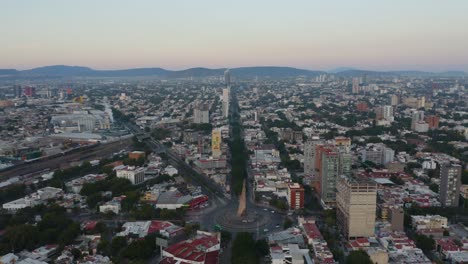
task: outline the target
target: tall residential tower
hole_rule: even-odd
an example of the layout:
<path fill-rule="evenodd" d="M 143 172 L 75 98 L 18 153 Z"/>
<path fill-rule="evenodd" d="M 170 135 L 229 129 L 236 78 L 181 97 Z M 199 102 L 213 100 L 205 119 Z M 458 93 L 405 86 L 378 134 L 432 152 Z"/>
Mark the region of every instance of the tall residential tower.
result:
<path fill-rule="evenodd" d="M 340 176 L 337 183 L 337 220 L 338 226 L 343 235 L 348 238 L 367 237 L 374 235 L 376 214 L 377 194 L 377 186 L 375 182 L 369 179 L 364 178 Z"/>
<path fill-rule="evenodd" d="M 457 207 L 459 203 L 460 188 L 461 182 L 461 174 L 462 170 L 459 164 L 446 163 L 442 163 L 440 166 L 440 202 L 443 207 Z"/>

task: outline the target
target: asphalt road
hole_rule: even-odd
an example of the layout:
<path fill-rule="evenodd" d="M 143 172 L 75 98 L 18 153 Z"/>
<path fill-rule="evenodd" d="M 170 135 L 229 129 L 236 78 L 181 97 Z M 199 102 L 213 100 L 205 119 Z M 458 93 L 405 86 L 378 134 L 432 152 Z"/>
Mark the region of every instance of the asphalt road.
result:
<path fill-rule="evenodd" d="M 285 217 L 285 213 L 279 211 L 273 208 L 255 203 L 253 196 L 253 187 L 248 179 L 247 182 L 247 198 L 246 202 L 248 211 L 255 212 L 269 219 L 267 224 L 263 226 L 260 226 L 253 231 L 252 228 L 246 229 L 240 228 L 230 232 L 241 232 L 245 231 L 250 232 L 254 231 L 255 236 L 257 239 L 266 237 L 270 232 L 282 230 L 283 224 Z M 237 196 L 232 192 L 229 200 L 224 204 L 213 203 L 208 207 L 195 211 L 189 212 L 188 216 L 192 221 L 200 223 L 202 228 L 208 230 L 214 230 L 214 226 L 218 224 L 216 218 L 220 210 L 228 212 L 236 213 L 239 204 Z M 238 113 L 237 101 L 233 93 L 233 102 L 231 105 L 231 116 Z M 249 167 L 247 163 L 245 167 Z M 225 250 L 229 252 L 229 249 Z"/>
<path fill-rule="evenodd" d="M 153 152 L 158 153 L 165 153 L 169 159 L 170 163 L 176 168 L 177 168 L 180 174 L 185 177 L 191 179 L 192 183 L 195 185 L 201 186 L 203 192 L 209 196 L 213 200 L 222 205 L 228 203 L 230 197 L 224 193 L 221 187 L 209 179 L 199 173 L 176 154 L 170 149 L 165 146 L 161 143 L 153 139 L 149 138 L 145 138 L 143 141 L 151 148 Z M 141 129 L 135 125 L 131 123 L 126 123 L 127 128 L 135 134 L 140 134 L 144 132 Z"/>
<path fill-rule="evenodd" d="M 159 142 L 150 138 L 141 138 L 155 153 L 166 153 L 172 165 L 178 169 L 180 174 L 185 177 L 191 179 L 193 184 L 201 186 L 203 192 L 211 198 L 208 207 L 189 212 L 187 215 L 187 221 L 191 221 L 200 223 L 202 229 L 213 231 L 216 224 L 216 214 L 221 210 L 236 212 L 238 207 L 238 198 L 234 195 L 227 195 L 222 188 L 195 170 L 171 150 Z M 247 210 L 261 214 L 268 219 L 267 224 L 263 226 L 256 228 L 256 230 L 244 230 L 240 228 L 234 231 L 234 237 L 236 232 L 249 231 L 254 233 L 256 239 L 265 238 L 270 232 L 282 230 L 285 214 L 269 207 L 256 204 L 252 195 L 252 187 L 249 182 L 247 190 Z M 144 133 L 141 129 L 132 123 L 125 124 L 133 133 L 138 134 Z M 222 260 L 226 260 L 230 259 L 231 250 L 228 246 L 221 255 Z M 238 108 L 232 109 L 232 111 L 237 112 Z"/>

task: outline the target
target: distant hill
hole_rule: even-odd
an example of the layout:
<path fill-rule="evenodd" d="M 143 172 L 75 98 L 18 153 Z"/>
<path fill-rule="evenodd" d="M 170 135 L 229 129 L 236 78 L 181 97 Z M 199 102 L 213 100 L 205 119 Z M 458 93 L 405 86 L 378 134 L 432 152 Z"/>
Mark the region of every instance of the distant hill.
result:
<path fill-rule="evenodd" d="M 95 71 L 92 69 L 87 67 L 75 66 L 57 65 L 53 65 L 55 66 L 48 66 L 36 68 L 28 70 L 20 71 L 21 76 L 22 75 L 35 76 L 41 75 L 48 76 L 85 76 L 93 73 Z"/>
<path fill-rule="evenodd" d="M 124 77 L 141 76 L 164 76 L 169 75 L 170 71 L 160 68 L 134 68 L 136 69 L 114 70 L 92 70 L 94 71 L 87 76 L 111 77 L 116 77 L 120 76 Z"/>
<path fill-rule="evenodd" d="M 464 76 L 468 74 L 462 71 L 458 71 L 438 72 L 440 73 L 435 72 L 417 71 L 413 70 L 401 71 L 380 71 L 358 70 L 348 70 L 340 72 L 334 74 L 341 77 L 357 77 L 365 75 L 370 76 L 400 76 L 419 77 L 438 76 L 443 77 Z"/>
<path fill-rule="evenodd" d="M 13 70 L 0 70 L 12 75 L 16 75 L 19 77 L 33 77 L 44 76 L 55 77 L 59 76 L 68 77 L 127 77 L 154 76 L 164 78 L 182 78 L 199 77 L 222 76 L 226 68 L 217 69 L 201 68 L 201 67 L 185 69 L 186 70 L 173 71 L 160 68 L 141 68 L 118 70 L 95 70 L 87 67 L 58 65 L 35 68 L 28 70 L 19 71 Z M 243 67 L 230 69 L 232 75 L 239 77 L 261 77 L 276 78 L 304 76 L 315 76 L 324 72 L 313 71 L 288 67 L 282 67 L 266 66 L 264 67 Z"/>
<path fill-rule="evenodd" d="M 438 74 L 441 76 L 445 76 L 449 77 L 454 76 L 459 76 L 468 75 L 468 73 L 461 71 L 445 71 L 447 72 L 442 72 Z"/>
<path fill-rule="evenodd" d="M 358 69 L 350 67 L 340 67 L 326 71 L 329 73 L 335 74 L 338 73 L 348 71 L 353 71 L 358 70 Z"/>
<path fill-rule="evenodd" d="M 245 77 L 269 77 L 273 78 L 278 77 L 283 77 L 302 76 L 313 77 L 325 73 L 325 72 L 300 69 L 289 67 L 285 67 L 261 66 L 259 67 L 248 67 L 234 68 L 230 70 L 234 76 Z"/>
<path fill-rule="evenodd" d="M 18 74 L 18 71 L 14 69 L 0 69 L 0 76 L 3 75 L 14 75 Z"/>
<path fill-rule="evenodd" d="M 169 78 L 211 77 L 222 76 L 226 68 L 212 69 L 199 67 L 176 71 L 159 68 L 139 68 L 119 70 L 96 70 L 88 67 L 59 65 L 54 65 L 19 71 L 14 69 L 0 69 L 0 77 L 13 78 L 43 78 L 52 77 L 56 78 L 67 77 L 137 77 L 150 76 L 171 79 Z M 297 77 L 301 76 L 308 77 L 314 77 L 327 72 L 301 69 L 290 67 L 268 66 L 260 66 L 256 67 L 242 67 L 230 69 L 232 76 L 243 78 L 278 78 Z M 457 76 L 467 75 L 460 71 L 452 71 L 439 73 L 435 73 L 418 71 L 373 71 L 353 69 L 354 68 L 341 67 L 328 72 L 336 71 L 333 73 L 339 77 L 356 77 L 365 75 L 372 76 Z"/>
<path fill-rule="evenodd" d="M 221 76 L 224 74 L 225 69 L 211 69 L 198 67 L 196 68 L 190 68 L 185 70 L 175 71 L 169 71 L 169 73 L 164 77 L 171 78 L 181 78 L 200 77 Z"/>

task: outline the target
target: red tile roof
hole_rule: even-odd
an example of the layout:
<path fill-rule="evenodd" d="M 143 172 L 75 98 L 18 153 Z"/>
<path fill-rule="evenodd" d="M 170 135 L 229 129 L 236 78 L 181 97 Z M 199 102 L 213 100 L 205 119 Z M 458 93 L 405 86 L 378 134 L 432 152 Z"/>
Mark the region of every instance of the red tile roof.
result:
<path fill-rule="evenodd" d="M 333 257 L 330 257 L 322 259 L 321 263 L 335 263 L 335 261 Z"/>
<path fill-rule="evenodd" d="M 170 257 L 163 260 L 166 262 L 160 262 L 163 263 L 170 264 L 177 263 L 176 259 L 184 261 L 193 261 L 208 264 L 214 264 L 218 262 L 219 254 L 219 250 L 207 252 L 208 249 L 220 243 L 217 237 L 213 236 L 200 236 L 192 240 L 186 240 L 170 246 L 163 250 L 175 257 Z"/>
<path fill-rule="evenodd" d="M 156 221 L 151 221 L 151 223 L 148 229 L 148 234 L 151 234 L 165 229 L 173 225 L 172 224 L 172 223 L 165 221 L 160 221 L 154 220 Z"/>
<path fill-rule="evenodd" d="M 310 239 L 321 239 L 323 238 L 318 228 L 315 223 L 304 223 L 303 226 L 307 236 Z"/>
<path fill-rule="evenodd" d="M 97 223 L 97 221 L 89 221 L 84 224 L 84 229 L 87 230 L 92 230 L 96 227 Z"/>
<path fill-rule="evenodd" d="M 364 238 L 357 238 L 356 241 L 360 244 L 368 244 L 369 242 L 369 240 L 368 239 L 363 237 Z"/>
<path fill-rule="evenodd" d="M 460 251 L 460 247 L 457 245 L 455 243 L 452 239 L 440 239 L 436 241 L 437 242 L 435 243 L 441 247 L 443 251 Z"/>

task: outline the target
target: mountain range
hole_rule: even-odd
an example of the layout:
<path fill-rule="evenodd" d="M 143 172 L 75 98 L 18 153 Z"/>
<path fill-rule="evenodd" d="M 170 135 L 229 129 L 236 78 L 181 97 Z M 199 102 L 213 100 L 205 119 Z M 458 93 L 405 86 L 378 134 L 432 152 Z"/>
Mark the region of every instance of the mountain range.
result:
<path fill-rule="evenodd" d="M 5 69 L 0 69 L 0 77 L 18 78 L 49 77 L 140 77 L 149 76 L 163 78 L 182 78 L 199 77 L 222 76 L 226 68 L 212 69 L 199 67 L 182 70 L 169 70 L 161 68 L 138 68 L 119 70 L 96 70 L 88 67 L 60 65 L 54 65 L 35 68 L 27 70 Z M 361 76 L 365 75 L 372 76 L 463 76 L 468 74 L 461 71 L 438 72 L 440 73 L 417 71 L 372 71 L 343 67 L 328 71 L 315 71 L 290 67 L 268 66 L 258 66 L 256 67 L 243 67 L 230 69 L 231 75 L 242 78 L 252 78 L 256 77 L 263 78 L 273 78 L 296 77 L 302 76 L 309 77 L 314 77 L 323 74 L 334 74 L 338 76 L 346 77 Z"/>

